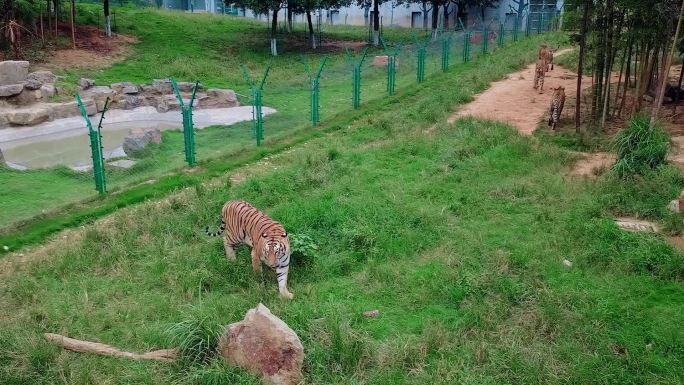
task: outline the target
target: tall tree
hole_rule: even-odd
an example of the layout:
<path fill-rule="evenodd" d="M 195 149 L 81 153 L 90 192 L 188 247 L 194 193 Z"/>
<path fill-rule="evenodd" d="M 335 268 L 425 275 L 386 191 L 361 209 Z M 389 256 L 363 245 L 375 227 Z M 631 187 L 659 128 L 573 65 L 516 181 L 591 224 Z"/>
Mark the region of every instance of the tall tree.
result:
<path fill-rule="evenodd" d="M 111 37 L 112 33 L 111 30 L 110 17 L 110 13 L 109 0 L 103 0 L 103 6 L 105 25 L 105 30 L 107 37 Z"/>
<path fill-rule="evenodd" d="M 661 84 L 652 111 L 650 123 L 652 127 L 657 119 L 659 110 L 662 105 L 671 65 L 673 55 L 678 42 L 682 21 L 682 16 L 684 13 L 684 0 L 682 3 L 679 13 L 676 30 L 672 41 L 671 48 L 667 56 L 666 63 L 663 68 L 660 82 Z"/>
<path fill-rule="evenodd" d="M 578 134 L 580 133 L 581 113 L 581 94 L 582 86 L 583 68 L 586 45 L 586 37 L 589 19 L 589 11 L 592 0 L 584 0 L 584 4 L 581 24 L 580 37 L 579 35 L 580 43 L 579 41 L 580 48 L 577 73 L 578 73 L 577 81 L 576 94 L 575 119 L 575 127 Z"/>

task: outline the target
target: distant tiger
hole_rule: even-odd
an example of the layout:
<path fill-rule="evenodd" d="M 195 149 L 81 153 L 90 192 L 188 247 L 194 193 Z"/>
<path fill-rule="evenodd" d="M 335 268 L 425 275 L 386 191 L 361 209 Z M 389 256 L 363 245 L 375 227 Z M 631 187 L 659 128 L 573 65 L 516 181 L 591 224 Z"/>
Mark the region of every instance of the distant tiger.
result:
<path fill-rule="evenodd" d="M 549 67 L 550 65 L 550 70 L 553 70 L 553 52 L 546 44 L 542 44 L 540 47 L 538 54 L 538 59 L 543 59 L 546 61 L 547 65 L 547 71 L 549 71 Z"/>
<path fill-rule="evenodd" d="M 555 130 L 563 110 L 565 99 L 565 94 L 563 85 L 558 87 L 553 88 L 553 93 L 550 105 L 550 114 L 548 124 L 554 130 Z"/>
<path fill-rule="evenodd" d="M 243 242 L 252 248 L 251 254 L 253 270 L 258 273 L 262 271 L 261 263 L 264 263 L 276 272 L 280 295 L 291 300 L 294 295 L 287 290 L 287 280 L 289 269 L 291 250 L 288 236 L 283 226 L 270 218 L 265 214 L 244 201 L 229 201 L 223 207 L 221 215 L 222 219 L 219 232 L 211 233 L 207 225 L 205 232 L 208 236 L 217 236 L 225 232 L 224 245 L 226 257 L 230 260 L 236 260 L 236 247 Z"/>
<path fill-rule="evenodd" d="M 535 68 L 534 84 L 533 89 L 539 89 L 539 94 L 543 93 L 543 88 L 545 76 L 547 68 L 547 64 L 545 59 L 541 58 L 537 60 Z"/>

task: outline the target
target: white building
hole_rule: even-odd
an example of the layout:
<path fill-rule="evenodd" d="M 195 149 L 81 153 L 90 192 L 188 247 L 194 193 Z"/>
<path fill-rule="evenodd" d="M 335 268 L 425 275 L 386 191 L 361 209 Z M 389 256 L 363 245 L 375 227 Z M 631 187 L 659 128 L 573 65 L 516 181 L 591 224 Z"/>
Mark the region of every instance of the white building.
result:
<path fill-rule="evenodd" d="M 545 24 L 551 15 L 561 13 L 564 0 L 501 0 L 497 8 L 485 8 L 484 13 L 485 19 L 488 23 L 492 21 L 498 23 L 503 22 L 512 27 L 519 6 L 517 1 L 523 1 L 524 6 L 522 20 L 524 24 L 528 16 L 533 29 L 541 18 Z M 421 3 L 414 3 L 407 5 L 397 5 L 394 0 L 380 4 L 381 26 L 396 26 L 418 28 L 430 28 L 432 15 L 431 4 L 425 3 L 425 9 Z M 313 13 L 313 24 L 335 24 L 368 25 L 372 22 L 373 12 L 371 7 L 366 8 L 355 5 L 338 9 L 321 9 Z M 230 6 L 225 6 L 222 0 L 163 0 L 163 8 L 197 12 L 228 13 L 232 11 L 241 16 L 250 17 L 262 20 L 269 20 L 271 15 L 258 15 L 248 9 L 244 11 Z M 457 6 L 451 3 L 447 11 L 450 27 L 458 26 L 457 13 L 467 20 L 461 20 L 468 26 L 480 24 L 482 10 L 478 7 L 470 7 L 462 12 L 457 12 Z M 279 12 L 278 19 L 282 24 L 286 18 L 286 9 L 282 8 Z M 297 13 L 294 17 L 295 22 L 306 22 L 305 15 Z M 439 25 L 443 25 L 444 8 L 440 7 L 439 14 Z"/>

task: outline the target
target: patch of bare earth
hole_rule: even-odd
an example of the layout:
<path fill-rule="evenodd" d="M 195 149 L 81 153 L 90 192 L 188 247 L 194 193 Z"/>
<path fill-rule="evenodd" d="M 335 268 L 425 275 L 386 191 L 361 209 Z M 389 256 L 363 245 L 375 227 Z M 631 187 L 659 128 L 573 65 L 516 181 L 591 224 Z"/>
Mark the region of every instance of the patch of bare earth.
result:
<path fill-rule="evenodd" d="M 32 70 L 48 70 L 53 71 L 63 69 L 80 68 L 99 69 L 106 68 L 117 62 L 124 60 L 132 54 L 132 45 L 138 42 L 136 38 L 131 36 L 120 34 L 115 34 L 111 37 L 106 37 L 102 30 L 92 26 L 78 26 L 76 30 L 76 50 L 71 47 L 57 49 L 51 52 L 45 62 L 36 64 Z M 70 33 L 70 30 L 64 30 L 65 26 L 60 26 L 60 34 Z"/>
<path fill-rule="evenodd" d="M 605 152 L 587 153 L 578 152 L 577 154 L 581 157 L 574 165 L 569 175 L 578 176 L 584 176 L 589 177 L 601 175 L 615 164 L 616 158 L 614 154 Z"/>

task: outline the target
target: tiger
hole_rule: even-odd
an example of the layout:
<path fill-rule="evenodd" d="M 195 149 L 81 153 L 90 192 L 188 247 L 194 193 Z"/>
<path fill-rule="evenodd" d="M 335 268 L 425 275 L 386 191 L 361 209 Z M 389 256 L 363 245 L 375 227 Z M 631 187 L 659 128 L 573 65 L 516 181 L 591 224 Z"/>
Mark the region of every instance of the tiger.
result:
<path fill-rule="evenodd" d="M 549 67 L 550 65 L 550 70 L 553 70 L 553 52 L 546 44 L 542 44 L 540 47 L 538 54 L 538 59 L 545 59 L 547 64 L 547 72 L 549 71 Z"/>
<path fill-rule="evenodd" d="M 565 98 L 564 86 L 559 86 L 553 89 L 553 93 L 550 105 L 550 114 L 548 122 L 548 126 L 552 127 L 552 130 L 556 131 L 555 130 L 561 115 L 564 106 Z"/>
<path fill-rule="evenodd" d="M 225 202 L 221 212 L 221 224 L 218 232 L 209 232 L 209 225 L 204 229 L 207 236 L 215 237 L 224 234 L 224 245 L 226 257 L 231 261 L 236 261 L 236 247 L 240 244 L 246 244 L 252 248 L 251 254 L 253 272 L 262 273 L 262 261 L 276 273 L 280 296 L 291 300 L 294 296 L 287 288 L 287 282 L 291 252 L 290 241 L 288 235 L 283 226 L 245 201 L 236 200 Z"/>
<path fill-rule="evenodd" d="M 534 84 L 533 89 L 539 89 L 539 94 L 543 93 L 543 88 L 547 66 L 546 60 L 542 58 L 539 58 L 536 63 L 535 69 Z"/>

